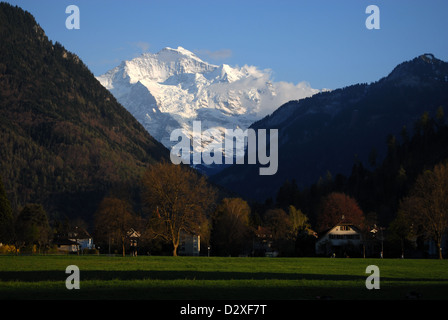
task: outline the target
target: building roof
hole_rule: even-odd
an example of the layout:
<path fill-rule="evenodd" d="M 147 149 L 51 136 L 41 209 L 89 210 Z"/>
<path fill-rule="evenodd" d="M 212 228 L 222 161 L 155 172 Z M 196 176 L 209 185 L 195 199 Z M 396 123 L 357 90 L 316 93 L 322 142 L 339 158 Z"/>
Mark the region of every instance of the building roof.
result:
<path fill-rule="evenodd" d="M 258 226 L 257 230 L 255 232 L 256 236 L 260 238 L 272 238 L 272 233 L 269 227 Z"/>
<path fill-rule="evenodd" d="M 340 226 L 348 226 L 352 228 L 355 232 L 360 233 L 361 233 L 359 227 L 354 224 L 346 222 L 340 222 L 332 227 L 323 231 L 318 234 L 318 238 L 321 238 L 328 234 L 337 227 Z"/>
<path fill-rule="evenodd" d="M 54 243 L 59 246 L 64 245 L 78 245 L 78 243 L 76 241 L 65 238 L 60 238 L 62 239 L 57 239 Z"/>
<path fill-rule="evenodd" d="M 127 236 L 131 238 L 138 238 L 142 235 L 140 233 L 132 228 L 129 228 L 131 229 L 127 232 Z"/>
<path fill-rule="evenodd" d="M 71 229 L 68 233 L 68 237 L 71 239 L 87 239 L 92 238 L 90 234 L 85 229 L 80 227 L 78 227 Z"/>

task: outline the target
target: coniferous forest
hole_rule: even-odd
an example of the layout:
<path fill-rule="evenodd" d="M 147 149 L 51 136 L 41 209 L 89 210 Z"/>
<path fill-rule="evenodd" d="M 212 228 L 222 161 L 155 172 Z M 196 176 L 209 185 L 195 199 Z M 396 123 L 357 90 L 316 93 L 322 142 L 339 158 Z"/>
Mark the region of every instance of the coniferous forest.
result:
<path fill-rule="evenodd" d="M 0 152 L 1 163 L 0 170 L 12 207 L 15 211 L 27 203 L 38 202 L 43 204 L 49 213 L 61 212 L 86 218 L 94 212 L 99 201 L 110 188 L 124 186 L 136 180 L 146 164 L 162 159 L 168 159 L 168 150 L 150 136 L 136 120 L 95 80 L 93 75 L 76 55 L 65 50 L 61 44 L 51 42 L 31 15 L 18 8 L 2 3 L 0 13 L 1 17 L 0 30 L 2 45 L 0 52 L 0 138 L 2 145 Z"/>

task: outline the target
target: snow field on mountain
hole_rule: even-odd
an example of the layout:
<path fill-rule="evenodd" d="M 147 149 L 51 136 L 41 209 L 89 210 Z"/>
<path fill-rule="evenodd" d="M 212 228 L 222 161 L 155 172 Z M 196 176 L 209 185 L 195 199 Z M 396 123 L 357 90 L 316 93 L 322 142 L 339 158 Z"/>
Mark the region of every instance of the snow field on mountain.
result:
<path fill-rule="evenodd" d="M 245 130 L 254 122 L 273 112 L 277 108 L 284 103 L 313 95 L 320 91 L 311 87 L 305 81 L 297 84 L 272 81 L 272 73 L 268 70 L 261 70 L 254 66 L 233 67 L 226 64 L 218 66 L 203 61 L 193 53 L 181 47 L 176 48 L 166 48 L 155 54 L 147 53 L 128 61 L 124 61 L 118 66 L 97 78 L 117 99 L 146 129 L 150 134 L 169 148 L 176 144 L 169 139 L 172 131 L 182 127 L 187 137 L 192 137 L 192 121 L 201 121 L 203 130 L 216 128 L 223 132 L 225 128 L 230 129 L 240 128 Z"/>

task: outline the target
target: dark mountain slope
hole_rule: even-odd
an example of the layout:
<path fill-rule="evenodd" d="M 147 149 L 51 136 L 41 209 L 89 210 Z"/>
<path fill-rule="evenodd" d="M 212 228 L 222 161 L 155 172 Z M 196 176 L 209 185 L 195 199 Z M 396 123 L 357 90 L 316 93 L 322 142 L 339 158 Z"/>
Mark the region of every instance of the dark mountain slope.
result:
<path fill-rule="evenodd" d="M 145 129 L 115 99 L 98 81 L 78 57 L 67 51 L 58 43 L 53 44 L 29 13 L 5 3 L 0 4 L 0 172 L 13 207 L 16 209 L 28 202 L 41 202 L 50 213 L 90 218 L 98 202 L 109 189 L 128 184 L 135 184 L 146 165 L 151 162 L 169 158 L 169 151 L 149 135 Z"/>
<path fill-rule="evenodd" d="M 349 174 L 354 163 L 358 161 L 366 163 L 375 158 L 379 164 L 386 154 L 386 141 L 389 134 L 399 136 L 404 126 L 411 131 L 415 122 L 426 111 L 434 118 L 438 106 L 448 106 L 448 63 L 439 60 L 429 53 L 411 60 L 400 64 L 386 77 L 372 84 L 359 84 L 328 92 L 321 93 L 306 99 L 287 103 L 268 116 L 252 125 L 254 129 L 266 129 L 277 128 L 279 132 L 279 161 L 277 174 L 273 176 L 259 176 L 255 165 L 235 165 L 212 177 L 216 182 L 247 197 L 262 200 L 268 197 L 274 197 L 277 189 L 287 180 L 295 179 L 299 187 L 307 187 L 329 172 L 333 175 L 340 173 L 345 175 Z"/>

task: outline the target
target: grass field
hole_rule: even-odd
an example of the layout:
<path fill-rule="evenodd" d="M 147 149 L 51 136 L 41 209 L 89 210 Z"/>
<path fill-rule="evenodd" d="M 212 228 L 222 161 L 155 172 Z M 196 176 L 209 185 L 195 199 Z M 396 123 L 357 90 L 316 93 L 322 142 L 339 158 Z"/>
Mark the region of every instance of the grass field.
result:
<path fill-rule="evenodd" d="M 39 256 L 0 256 L 0 299 L 161 299 L 165 300 L 180 299 L 226 299 L 239 300 L 264 299 L 269 300 L 310 299 L 314 300 L 320 297 L 331 297 L 331 299 L 362 299 L 402 300 L 417 292 L 420 299 L 448 299 L 448 260 L 365 259 L 297 258 L 233 258 L 211 257 L 159 257 L 59 256 L 55 255 Z M 65 285 L 66 278 L 70 275 L 64 272 L 68 265 L 77 265 L 80 271 L 80 289 L 68 290 Z M 365 269 L 369 265 L 377 265 L 380 271 L 380 289 L 367 290 L 365 283 L 368 276 Z"/>

